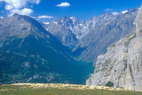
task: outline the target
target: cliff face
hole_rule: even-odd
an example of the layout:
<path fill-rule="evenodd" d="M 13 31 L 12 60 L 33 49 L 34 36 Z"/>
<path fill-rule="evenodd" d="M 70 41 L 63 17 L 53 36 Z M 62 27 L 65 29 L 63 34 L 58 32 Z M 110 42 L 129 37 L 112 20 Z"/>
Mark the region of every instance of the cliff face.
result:
<path fill-rule="evenodd" d="M 136 21 L 136 32 L 132 34 L 127 36 L 119 41 L 109 48 L 105 54 L 98 56 L 96 64 L 96 68 L 94 72 L 91 76 L 86 82 L 87 85 L 96 85 L 101 86 L 106 85 L 109 83 L 111 83 L 113 87 L 119 87 L 136 90 L 138 91 L 142 91 L 142 7 L 141 7 L 137 16 Z"/>

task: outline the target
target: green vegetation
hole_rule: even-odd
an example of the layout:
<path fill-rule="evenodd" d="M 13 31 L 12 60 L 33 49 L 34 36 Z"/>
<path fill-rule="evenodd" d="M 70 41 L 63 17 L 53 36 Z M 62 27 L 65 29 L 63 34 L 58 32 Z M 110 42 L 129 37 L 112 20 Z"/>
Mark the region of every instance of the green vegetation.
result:
<path fill-rule="evenodd" d="M 110 81 L 108 81 L 105 86 L 112 87 L 114 86 L 114 83 Z"/>
<path fill-rule="evenodd" d="M 126 91 L 119 91 L 103 90 L 97 90 L 99 89 L 91 90 L 86 90 L 70 89 L 69 88 L 65 89 L 54 88 L 48 87 L 49 88 L 41 87 L 37 88 L 31 87 L 24 85 L 25 86 L 17 85 L 0 85 L 0 95 L 142 95 L 142 92 Z"/>

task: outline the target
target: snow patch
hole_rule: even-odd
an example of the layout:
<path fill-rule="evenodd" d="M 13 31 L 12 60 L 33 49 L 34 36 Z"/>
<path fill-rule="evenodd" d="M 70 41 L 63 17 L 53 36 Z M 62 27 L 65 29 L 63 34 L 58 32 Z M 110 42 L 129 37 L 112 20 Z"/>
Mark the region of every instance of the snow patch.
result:
<path fill-rule="evenodd" d="M 47 22 L 43 22 L 43 24 L 49 25 L 51 23 Z"/>
<path fill-rule="evenodd" d="M 113 15 L 117 15 L 119 13 L 117 12 L 112 12 Z"/>
<path fill-rule="evenodd" d="M 126 11 L 123 11 L 120 13 L 124 14 L 128 12 L 128 10 L 124 10 Z"/>
<path fill-rule="evenodd" d="M 70 17 L 70 19 L 76 19 L 74 17 Z"/>
<path fill-rule="evenodd" d="M 59 23 L 57 22 L 52 22 L 56 25 Z"/>

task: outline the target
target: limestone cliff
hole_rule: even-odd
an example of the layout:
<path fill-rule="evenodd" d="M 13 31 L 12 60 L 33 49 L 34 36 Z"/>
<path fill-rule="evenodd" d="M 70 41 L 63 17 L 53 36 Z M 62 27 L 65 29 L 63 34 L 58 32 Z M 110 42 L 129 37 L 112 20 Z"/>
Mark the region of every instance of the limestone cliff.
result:
<path fill-rule="evenodd" d="M 136 19 L 136 32 L 132 34 L 128 35 L 124 38 L 119 41 L 109 48 L 105 54 L 98 56 L 96 64 L 96 68 L 94 72 L 91 76 L 86 82 L 87 85 L 92 85 L 103 86 L 107 84 L 108 82 L 112 83 L 112 86 L 115 87 L 119 87 L 123 88 L 132 89 L 138 91 L 142 91 L 142 6 L 139 10 L 139 12 Z"/>

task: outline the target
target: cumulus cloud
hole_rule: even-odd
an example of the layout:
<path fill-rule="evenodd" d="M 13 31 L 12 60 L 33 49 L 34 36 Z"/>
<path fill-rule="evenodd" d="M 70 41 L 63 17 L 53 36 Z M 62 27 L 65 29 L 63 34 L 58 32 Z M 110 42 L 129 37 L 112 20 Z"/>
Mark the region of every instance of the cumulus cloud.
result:
<path fill-rule="evenodd" d="M 55 18 L 53 16 L 41 15 L 43 16 L 39 16 L 38 19 L 46 19 L 44 18 L 49 19 Z"/>
<path fill-rule="evenodd" d="M 113 11 L 113 9 L 105 9 L 105 11 Z"/>
<path fill-rule="evenodd" d="M 15 9 L 11 10 L 9 15 L 7 16 L 11 16 L 15 14 L 15 13 L 23 15 L 30 15 L 33 11 L 33 10 L 26 8 L 24 8 L 20 10 L 19 9 Z"/>
<path fill-rule="evenodd" d="M 25 7 L 28 3 L 35 4 L 39 4 L 40 0 L 0 0 L 6 3 L 6 7 L 8 10 L 11 9 L 17 9 Z"/>
<path fill-rule="evenodd" d="M 62 3 L 55 5 L 58 7 L 67 7 L 71 6 L 70 3 L 66 2 L 62 2 Z"/>
<path fill-rule="evenodd" d="M 34 11 L 30 10 L 32 9 L 26 8 L 28 4 L 39 4 L 40 2 L 40 0 L 0 0 L 0 2 L 5 2 L 6 6 L 5 4 L 5 10 L 9 11 L 11 13 L 9 15 L 13 14 L 15 11 L 15 13 L 19 12 L 19 14 L 29 15 Z"/>

